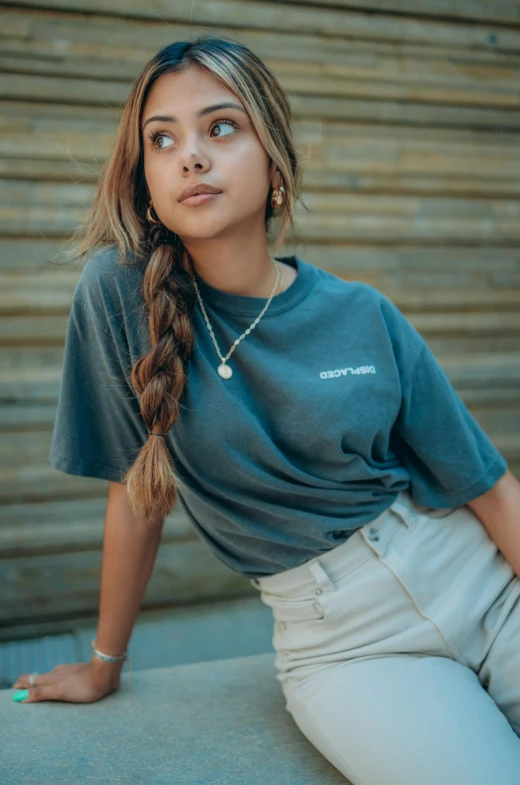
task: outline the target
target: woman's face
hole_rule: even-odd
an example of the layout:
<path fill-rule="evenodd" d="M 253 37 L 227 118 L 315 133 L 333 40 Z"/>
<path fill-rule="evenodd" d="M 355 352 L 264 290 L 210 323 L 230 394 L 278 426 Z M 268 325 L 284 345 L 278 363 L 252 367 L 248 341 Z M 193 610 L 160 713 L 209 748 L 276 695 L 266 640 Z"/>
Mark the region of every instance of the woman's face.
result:
<path fill-rule="evenodd" d="M 191 65 L 183 71 L 164 74 L 155 81 L 144 105 L 141 120 L 143 135 L 145 176 L 155 212 L 163 224 L 179 235 L 187 247 L 199 240 L 249 233 L 258 228 L 265 234 L 264 215 L 270 186 L 278 187 L 282 181 L 259 139 L 242 102 L 209 72 L 195 65 Z M 216 197 L 196 206 L 179 201 L 180 194 L 188 186 L 206 182 L 222 191 Z M 221 103 L 233 103 L 236 107 L 205 110 Z"/>

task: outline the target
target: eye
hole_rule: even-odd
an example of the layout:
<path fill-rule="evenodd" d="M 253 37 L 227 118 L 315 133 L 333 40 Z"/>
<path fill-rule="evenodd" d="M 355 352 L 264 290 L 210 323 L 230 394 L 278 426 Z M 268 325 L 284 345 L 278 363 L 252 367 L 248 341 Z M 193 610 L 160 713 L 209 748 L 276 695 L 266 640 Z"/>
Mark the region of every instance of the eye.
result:
<path fill-rule="evenodd" d="M 211 126 L 211 131 L 216 127 L 222 127 L 226 125 L 230 126 L 234 128 L 238 128 L 238 126 L 234 121 L 227 119 L 220 119 L 222 120 L 218 120 Z M 220 134 L 219 132 L 218 137 L 222 136 L 221 132 Z M 232 134 L 224 134 L 224 136 L 227 136 Z"/>
<path fill-rule="evenodd" d="M 169 137 L 162 132 L 158 131 L 157 131 L 150 133 L 148 138 L 150 139 L 152 145 L 158 149 L 164 149 L 164 145 L 156 145 L 155 143 L 159 138 L 168 139 Z"/>

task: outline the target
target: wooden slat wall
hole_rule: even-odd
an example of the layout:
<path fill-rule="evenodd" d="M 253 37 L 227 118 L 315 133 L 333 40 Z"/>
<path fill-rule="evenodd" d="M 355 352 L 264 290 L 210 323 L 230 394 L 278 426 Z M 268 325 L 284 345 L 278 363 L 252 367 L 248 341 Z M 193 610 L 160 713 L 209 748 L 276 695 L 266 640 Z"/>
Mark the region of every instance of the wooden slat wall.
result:
<path fill-rule="evenodd" d="M 17 624 L 96 611 L 107 482 L 63 475 L 48 464 L 47 457 L 60 380 L 64 333 L 78 270 L 51 266 L 67 234 L 81 221 L 93 196 L 99 171 L 112 146 L 120 112 L 136 74 L 158 49 L 174 40 L 188 40 L 198 31 L 227 33 L 254 49 L 280 77 L 293 106 L 297 141 L 304 159 L 304 201 L 310 212 L 297 208 L 298 252 L 305 259 L 344 278 L 369 282 L 391 297 L 428 341 L 460 395 L 520 478 L 520 3 L 516 0 L 335 0 L 296 0 L 292 2 L 243 2 L 239 0 L 180 0 L 148 4 L 145 0 L 16 0 L 0 11 L 0 426 L 0 576 L 2 580 L 1 637 L 13 636 Z M 250 591 L 249 583 L 231 573 L 197 540 L 180 507 L 165 525 L 160 564 L 145 594 L 145 607 Z M 296 250 L 288 238 L 286 253 Z"/>

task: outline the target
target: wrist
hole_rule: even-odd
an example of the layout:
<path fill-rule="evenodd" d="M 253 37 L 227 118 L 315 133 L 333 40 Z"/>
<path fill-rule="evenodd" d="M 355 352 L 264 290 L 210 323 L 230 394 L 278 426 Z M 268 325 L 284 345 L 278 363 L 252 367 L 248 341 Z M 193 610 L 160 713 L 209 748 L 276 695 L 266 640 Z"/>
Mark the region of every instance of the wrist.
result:
<path fill-rule="evenodd" d="M 128 656 L 124 657 L 120 655 L 108 655 L 103 649 L 98 647 L 97 640 L 94 638 L 91 642 L 92 649 L 91 664 L 92 671 L 95 681 L 103 688 L 119 685 L 122 670 L 125 662 Z M 111 656 L 119 658 L 110 660 Z"/>
<path fill-rule="evenodd" d="M 110 662 L 105 662 L 101 660 L 93 654 L 90 663 L 94 680 L 99 686 L 103 688 L 119 684 L 122 670 L 124 665 L 124 661 Z"/>

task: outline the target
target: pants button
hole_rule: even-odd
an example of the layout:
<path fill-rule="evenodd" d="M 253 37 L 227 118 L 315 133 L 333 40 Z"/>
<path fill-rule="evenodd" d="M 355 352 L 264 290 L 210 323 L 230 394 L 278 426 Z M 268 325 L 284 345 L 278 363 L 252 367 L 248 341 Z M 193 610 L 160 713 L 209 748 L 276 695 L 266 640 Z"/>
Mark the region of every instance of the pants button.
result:
<path fill-rule="evenodd" d="M 322 594 L 322 590 L 323 589 L 319 588 L 315 590 L 315 594 L 317 595 L 321 595 Z"/>
<path fill-rule="evenodd" d="M 373 541 L 378 541 L 379 539 L 378 530 L 373 528 L 369 529 L 369 539 Z"/>

